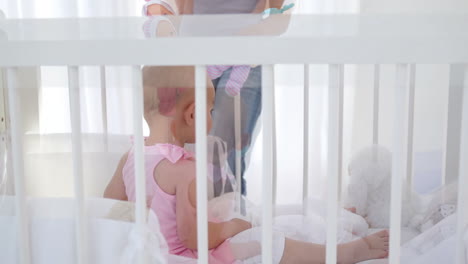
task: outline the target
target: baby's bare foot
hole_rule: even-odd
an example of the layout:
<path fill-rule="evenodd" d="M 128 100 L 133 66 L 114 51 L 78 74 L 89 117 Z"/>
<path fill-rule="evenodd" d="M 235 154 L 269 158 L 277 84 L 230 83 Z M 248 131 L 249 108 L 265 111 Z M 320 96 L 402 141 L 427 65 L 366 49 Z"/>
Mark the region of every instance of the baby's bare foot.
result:
<path fill-rule="evenodd" d="M 384 258 L 388 256 L 389 239 L 389 235 L 387 230 L 382 230 L 384 231 L 377 232 L 364 238 L 344 244 L 339 249 L 339 257 L 340 263 L 355 263 L 371 259 L 375 259 Z"/>
<path fill-rule="evenodd" d="M 345 208 L 345 210 L 346 210 L 355 214 L 356 214 L 357 210 L 356 212 L 356 207 L 351 207 L 349 208 Z"/>
<path fill-rule="evenodd" d="M 362 239 L 357 241 L 361 242 L 357 247 L 356 256 L 357 261 L 362 261 L 366 260 L 371 259 L 383 258 L 388 256 L 389 240 L 389 235 L 387 230 L 382 230 L 384 231 L 377 232 Z M 362 242 L 365 242 L 365 246 Z"/>

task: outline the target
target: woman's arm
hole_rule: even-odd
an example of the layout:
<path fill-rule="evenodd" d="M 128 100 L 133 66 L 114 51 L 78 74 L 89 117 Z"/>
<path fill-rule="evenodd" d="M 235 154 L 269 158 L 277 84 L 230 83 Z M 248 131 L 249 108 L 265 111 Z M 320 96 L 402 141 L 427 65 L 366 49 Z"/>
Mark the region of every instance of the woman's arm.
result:
<path fill-rule="evenodd" d="M 255 8 L 252 13 L 261 13 L 265 10 L 269 8 L 274 8 L 281 9 L 284 3 L 284 0 L 258 0 Z"/>
<path fill-rule="evenodd" d="M 289 26 L 290 16 L 288 10 L 285 14 L 280 14 L 272 15 L 267 18 L 262 20 L 257 24 L 247 27 L 239 31 L 236 35 L 241 35 L 248 36 L 255 35 L 259 36 L 264 35 L 271 36 L 275 36 L 283 34 Z M 284 0 L 258 0 L 256 8 L 253 11 L 253 13 L 261 13 L 267 9 L 274 8 L 281 9 L 284 3 Z"/>
<path fill-rule="evenodd" d="M 278 36 L 284 33 L 288 29 L 291 16 L 288 14 L 276 14 L 268 17 L 257 24 L 247 27 L 239 31 L 236 35 L 247 36 Z"/>
<path fill-rule="evenodd" d="M 266 9 L 267 5 L 267 0 L 258 0 L 257 3 L 256 7 L 255 8 L 252 12 L 253 13 L 260 13 L 264 11 Z"/>
<path fill-rule="evenodd" d="M 259 35 L 257 36 L 265 35 L 274 36 L 283 34 L 288 28 L 290 20 L 290 15 L 273 15 L 258 23 L 239 30 L 236 35 L 242 35 L 246 36 L 251 35 Z M 175 0 L 180 13 L 170 17 L 170 19 L 175 29 L 178 30 L 182 18 L 180 15 L 193 13 L 193 0 Z M 257 4 L 252 13 L 260 13 L 269 8 L 278 8 L 280 10 L 285 0 L 258 0 Z M 168 10 L 161 5 L 154 4 L 148 7 L 148 15 L 160 15 L 167 14 L 172 15 Z"/>

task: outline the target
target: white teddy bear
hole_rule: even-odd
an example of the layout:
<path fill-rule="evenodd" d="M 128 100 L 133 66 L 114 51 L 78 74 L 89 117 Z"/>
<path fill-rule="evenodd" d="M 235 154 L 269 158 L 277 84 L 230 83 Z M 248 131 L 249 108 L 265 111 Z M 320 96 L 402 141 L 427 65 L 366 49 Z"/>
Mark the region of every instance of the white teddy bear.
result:
<path fill-rule="evenodd" d="M 349 208 L 356 207 L 356 213 L 366 218 L 370 228 L 388 228 L 390 220 L 390 206 L 392 157 L 389 150 L 379 145 L 375 145 L 363 149 L 353 156 L 348 168 L 350 179 L 344 206 Z M 402 179 L 403 184 L 402 187 L 402 226 L 408 225 L 413 213 L 412 207 L 408 200 L 409 194 L 404 180 Z"/>
<path fill-rule="evenodd" d="M 356 213 L 366 218 L 370 228 L 388 228 L 390 220 L 390 208 L 392 157 L 391 152 L 384 147 L 378 145 L 374 145 L 363 149 L 353 156 L 348 168 L 350 179 L 345 200 L 345 207 L 349 208 L 356 207 Z M 419 195 L 409 190 L 406 184 L 406 180 L 402 179 L 402 227 L 411 227 L 423 232 L 435 225 L 443 219 L 455 213 L 456 211 L 458 183 L 457 181 L 445 185 L 427 195 Z"/>

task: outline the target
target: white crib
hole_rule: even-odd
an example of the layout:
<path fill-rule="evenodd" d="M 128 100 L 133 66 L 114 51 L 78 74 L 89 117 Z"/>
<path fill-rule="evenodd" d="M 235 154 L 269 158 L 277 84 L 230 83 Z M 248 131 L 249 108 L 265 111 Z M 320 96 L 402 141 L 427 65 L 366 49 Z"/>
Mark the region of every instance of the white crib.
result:
<path fill-rule="evenodd" d="M 377 16 L 309 15 L 291 17 L 290 26 L 284 36 L 221 36 L 216 33 L 222 27 L 233 27 L 234 22 L 223 24 L 222 21 L 240 21 L 247 24 L 262 20 L 257 16 L 191 16 L 182 18 L 186 25 L 195 25 L 182 37 L 145 40 L 141 32 L 142 18 L 103 18 L 36 20 L 0 20 L 0 65 L 7 88 L 0 92 L 0 113 L 2 120 L 0 129 L 11 131 L 12 160 L 15 182 L 16 224 L 18 235 L 19 263 L 33 263 L 29 241 L 30 233 L 26 205 L 21 128 L 22 118 L 18 105 L 20 101 L 17 84 L 17 67 L 68 66 L 73 152 L 73 170 L 75 179 L 76 219 L 76 249 L 77 263 L 87 263 L 88 246 L 87 227 L 83 182 L 78 71 L 81 65 L 131 65 L 133 74 L 134 130 L 136 152 L 135 159 L 137 180 L 136 227 L 141 231 L 145 226 L 145 185 L 143 173 L 142 92 L 140 65 L 196 65 L 196 88 L 197 116 L 202 118 L 197 124 L 197 174 L 206 176 L 206 127 L 198 124 L 205 124 L 206 90 L 205 65 L 226 64 L 263 64 L 262 76 L 263 174 L 263 224 L 262 263 L 272 263 L 272 220 L 276 174 L 274 93 L 269 92 L 274 85 L 273 66 L 277 64 L 304 64 L 305 81 L 304 93 L 308 95 L 309 64 L 327 64 L 329 71 L 328 110 L 329 117 L 328 136 L 327 263 L 336 263 L 336 239 L 338 199 L 341 188 L 342 154 L 344 64 L 375 64 L 374 79 L 373 135 L 374 143 L 378 143 L 379 105 L 379 64 L 397 64 L 395 92 L 394 155 L 392 185 L 389 263 L 400 263 L 401 180 L 411 173 L 413 144 L 412 124 L 413 120 L 415 68 L 417 64 L 449 64 L 451 71 L 450 79 L 449 112 L 447 129 L 446 170 L 458 171 L 459 179 L 457 243 L 457 264 L 466 263 L 464 235 L 468 222 L 467 211 L 468 197 L 463 190 L 468 184 L 468 90 L 466 65 L 468 61 L 468 15 L 395 15 Z M 208 263 L 206 178 L 197 176 L 198 240 L 199 256 L 198 263 Z M 309 129 L 308 119 L 309 109 L 304 107 L 305 130 Z M 308 183 L 309 171 L 306 163 L 304 169 L 304 183 Z M 310 151 L 305 146 L 304 155 L 306 161 Z M 303 192 L 304 202 L 309 195 L 304 187 Z M 165 51 L 148 53 L 147 50 Z M 145 263 L 142 256 L 139 263 Z M 305 132 L 304 143 L 308 140 Z"/>

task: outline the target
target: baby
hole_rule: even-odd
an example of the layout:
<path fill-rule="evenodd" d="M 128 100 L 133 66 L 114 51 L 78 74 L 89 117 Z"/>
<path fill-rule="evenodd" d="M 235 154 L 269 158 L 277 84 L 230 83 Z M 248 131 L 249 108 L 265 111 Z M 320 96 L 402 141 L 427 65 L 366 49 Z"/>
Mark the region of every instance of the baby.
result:
<path fill-rule="evenodd" d="M 197 249 L 195 156 L 183 148 L 186 143 L 195 143 L 195 129 L 194 68 L 189 66 L 178 66 L 176 67 L 144 67 L 143 72 L 144 98 L 144 117 L 150 129 L 150 135 L 145 141 L 145 169 L 147 199 L 148 205 L 156 214 L 159 220 L 161 232 L 167 241 L 169 253 L 197 259 Z M 261 251 L 261 227 L 252 227 L 250 222 L 237 218 L 219 220 L 211 214 L 209 209 L 208 223 L 209 263 L 259 263 Z M 302 241 L 290 238 L 276 228 L 273 233 L 273 259 L 275 263 L 325 263 L 325 245 Z M 338 245 L 338 263 L 354 263 L 370 259 L 387 257 L 389 236 L 387 231 L 382 231 L 366 237 Z M 135 201 L 134 153 L 132 148 L 121 160 L 111 181 L 106 189 L 104 196 L 108 198 Z M 211 113 L 214 101 L 214 89 L 210 81 L 207 81 L 207 131 L 211 126 Z"/>

